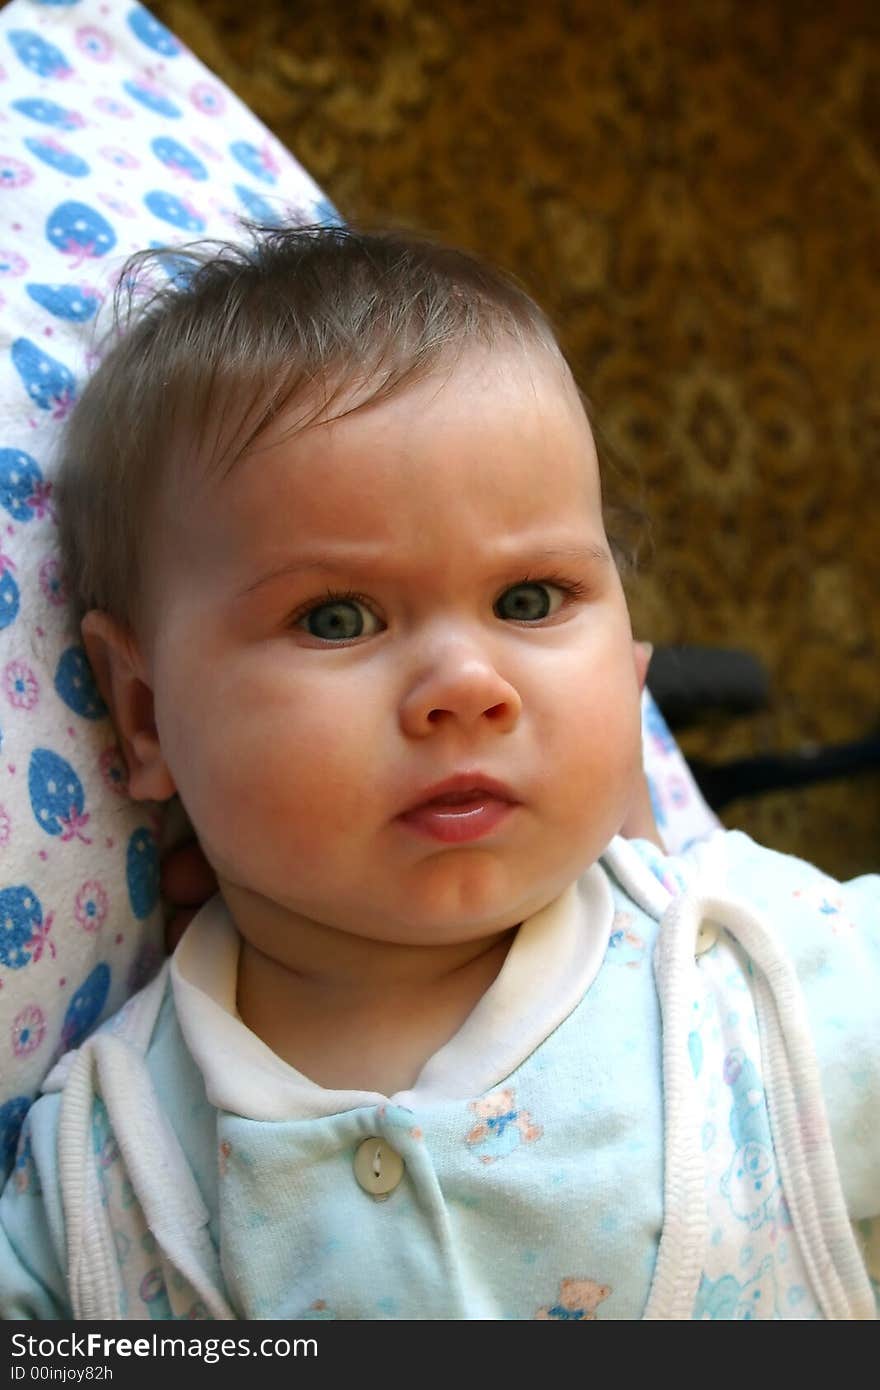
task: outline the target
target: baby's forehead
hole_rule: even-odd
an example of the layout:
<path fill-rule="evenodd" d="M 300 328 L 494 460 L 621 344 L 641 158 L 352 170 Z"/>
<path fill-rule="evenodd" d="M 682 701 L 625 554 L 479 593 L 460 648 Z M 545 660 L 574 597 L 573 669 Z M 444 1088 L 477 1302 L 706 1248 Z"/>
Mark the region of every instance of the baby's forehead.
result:
<path fill-rule="evenodd" d="M 377 585 L 416 596 L 471 592 L 509 580 L 511 572 L 570 572 L 570 567 L 609 562 L 593 441 L 575 386 L 558 360 L 520 360 L 459 360 L 450 371 L 432 373 L 390 394 L 343 401 L 335 416 L 300 427 L 300 416 L 280 414 L 223 477 L 206 478 L 178 506 L 168 509 L 161 546 L 162 590 L 187 604 L 204 592 L 237 611 L 282 607 L 295 588 L 344 589 L 373 595 Z"/>
<path fill-rule="evenodd" d="M 304 526 L 315 513 L 323 519 L 337 506 L 345 506 L 345 525 L 350 525 L 350 507 L 361 508 L 376 495 L 413 512 L 415 500 L 429 496 L 442 500 L 454 488 L 453 499 L 462 507 L 490 487 L 499 503 L 519 495 L 523 506 L 534 507 L 542 492 L 559 485 L 561 475 L 573 474 L 590 489 L 597 474 L 595 445 L 578 393 L 562 360 L 472 354 L 388 393 L 372 381 L 334 402 L 331 410 L 303 424 L 302 403 L 275 421 L 237 463 L 227 481 L 233 506 L 256 498 L 274 520 L 276 491 L 295 501 Z"/>
<path fill-rule="evenodd" d="M 283 440 L 293 448 L 299 439 L 310 444 L 317 435 L 330 440 L 339 436 L 341 425 L 350 433 L 381 432 L 390 416 L 405 414 L 410 406 L 416 419 L 426 412 L 440 424 L 469 410 L 476 416 L 485 416 L 493 403 L 514 401 L 525 418 L 564 408 L 576 415 L 592 438 L 582 396 L 565 358 L 555 341 L 532 340 L 453 344 L 422 370 L 412 370 L 398 378 L 379 367 L 338 376 L 331 366 L 319 388 L 297 392 L 250 438 L 247 431 L 261 413 L 261 402 L 248 399 L 241 403 L 242 419 L 232 440 L 230 470 L 237 462 L 258 459 Z"/>
<path fill-rule="evenodd" d="M 356 506 L 383 481 L 395 461 L 419 473 L 419 486 L 426 494 L 446 488 L 447 456 L 443 450 L 469 453 L 469 471 L 462 483 L 463 493 L 478 487 L 490 457 L 513 446 L 521 456 L 516 485 L 540 489 L 560 458 L 575 455 L 586 479 L 598 486 L 595 448 L 581 398 L 564 357 L 555 345 L 511 343 L 500 346 L 467 345 L 438 359 L 425 372 L 389 382 L 380 370 L 337 380 L 330 374 L 317 390 L 295 394 L 265 420 L 267 402 L 251 393 L 228 401 L 219 416 L 190 434 L 190 445 L 179 450 L 176 470 L 180 479 L 165 508 L 179 516 L 201 512 L 241 511 L 257 535 L 280 524 L 280 496 L 298 511 L 298 525 L 305 530 L 322 497 L 330 492 Z"/>

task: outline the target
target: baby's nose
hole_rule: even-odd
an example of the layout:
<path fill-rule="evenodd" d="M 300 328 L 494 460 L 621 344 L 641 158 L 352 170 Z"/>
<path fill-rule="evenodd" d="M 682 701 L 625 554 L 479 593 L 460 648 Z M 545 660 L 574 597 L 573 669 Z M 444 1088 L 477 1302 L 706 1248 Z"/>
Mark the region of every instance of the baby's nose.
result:
<path fill-rule="evenodd" d="M 456 726 L 469 729 L 483 727 L 503 734 L 514 728 L 521 712 L 522 704 L 517 689 L 490 661 L 474 652 L 447 651 L 418 675 L 401 702 L 401 727 L 409 737 L 424 737 L 443 727 Z"/>

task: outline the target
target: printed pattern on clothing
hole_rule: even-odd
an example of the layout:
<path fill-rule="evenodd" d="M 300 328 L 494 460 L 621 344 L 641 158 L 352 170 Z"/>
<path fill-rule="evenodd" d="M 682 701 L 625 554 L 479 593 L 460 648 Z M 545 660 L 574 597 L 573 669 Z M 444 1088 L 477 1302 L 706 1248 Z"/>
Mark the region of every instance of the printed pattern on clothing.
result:
<path fill-rule="evenodd" d="M 482 1099 L 471 1102 L 469 1107 L 478 1118 L 478 1122 L 466 1135 L 466 1142 L 482 1163 L 490 1163 L 511 1153 L 522 1144 L 531 1144 L 540 1138 L 543 1131 L 541 1125 L 535 1124 L 527 1111 L 515 1108 L 515 1094 L 512 1088 L 505 1088 Z"/>
<path fill-rule="evenodd" d="M 154 1320 L 204 1319 L 209 1315 L 202 1302 L 178 1271 L 169 1265 L 148 1226 L 124 1166 L 117 1141 L 111 1130 L 106 1108 L 100 1098 L 95 1099 L 92 1120 L 92 1142 L 98 1164 L 101 1201 L 112 1231 L 121 1285 L 119 1316 L 125 1319 L 147 1318 Z"/>
<path fill-rule="evenodd" d="M 227 1070 L 239 1022 L 223 1006 L 215 1017 L 201 1012 L 204 1076 L 187 1048 L 174 1000 L 185 1013 L 187 996 L 166 994 L 144 1063 L 144 1079 L 181 1144 L 180 1190 L 193 1180 L 202 1198 L 187 1207 L 204 1238 L 177 1252 L 208 1300 L 219 1298 L 240 1318 L 424 1318 L 576 1321 L 641 1318 L 654 1298 L 664 1222 L 665 1129 L 664 1045 L 672 1036 L 681 1040 L 682 1108 L 703 1165 L 677 1254 L 687 1259 L 688 1234 L 699 1235 L 691 1304 L 673 1315 L 710 1319 L 814 1319 L 827 1313 L 834 1290 L 812 1287 L 791 1213 L 809 1196 L 809 1172 L 789 1194 L 783 1188 L 766 1096 L 769 1087 L 779 1100 L 784 1074 L 768 1075 L 752 990 L 760 968 L 721 926 L 716 939 L 696 957 L 684 1010 L 690 1032 L 663 1033 L 656 978 L 649 969 L 615 968 L 613 946 L 563 1019 L 534 1033 L 520 1063 L 478 1095 L 446 1094 L 442 1085 L 383 1100 L 311 1089 L 283 1118 L 248 1118 L 249 1099 L 264 1074 L 255 1060 L 242 1070 L 223 1110 L 207 1102 L 206 1084 Z M 836 938 L 828 916 L 802 892 L 821 880 L 817 870 L 727 835 L 729 876 L 778 913 L 774 926 L 800 977 L 820 1067 L 830 1057 L 834 1084 L 825 1091 L 845 1213 L 850 1213 L 876 1290 L 880 1155 L 877 1126 L 860 1124 L 880 1093 L 876 1003 L 880 958 L 880 879 L 841 885 L 842 905 L 856 929 Z M 44 1219 L 58 1188 L 58 1095 L 53 1093 L 33 1107 L 21 1148 L 21 1183 L 9 1182 L 0 1201 L 0 1311 L 12 1288 L 24 1288 L 15 1316 L 55 1316 L 60 1242 Z M 89 1157 L 95 1159 L 130 1317 L 174 1319 L 199 1315 L 199 1302 L 148 1241 L 121 1168 L 121 1148 L 96 1104 Z M 658 965 L 683 918 L 672 911 L 659 924 L 609 871 L 608 925 L 623 913 Z M 361 1189 L 353 1164 L 363 1142 L 386 1142 L 402 1160 L 401 1179 L 383 1202 Z M 616 861 L 640 895 L 646 881 L 633 849 Z M 858 1268 L 849 1274 L 859 1317 L 872 1290 Z M 490 1009 L 483 1036 L 497 1043 L 502 1017 Z M 710 898 L 732 921 L 741 899 Z M 521 992 L 506 1003 L 534 996 L 534 979 L 523 974 Z M 148 1174 L 161 1174 L 174 1146 L 158 1153 Z M 489 1163 L 478 1161 L 481 1144 L 504 1149 Z M 33 1162 L 46 1195 L 43 1205 L 34 1197 Z M 507 1024 L 519 1032 L 522 1014 L 509 1006 Z M 669 863 L 668 873 L 688 879 L 688 865 Z M 541 945 L 548 961 L 555 942 L 548 935 Z M 215 985 L 225 1000 L 232 975 Z M 816 1103 L 808 1076 L 803 1097 Z M 478 1056 L 480 1033 L 467 1035 Z"/>
<path fill-rule="evenodd" d="M 536 1318 L 542 1320 L 597 1320 L 596 1307 L 613 1292 L 610 1287 L 601 1285 L 594 1280 L 586 1278 L 566 1278 L 561 1281 L 558 1302 L 552 1306 L 539 1309 Z"/>
<path fill-rule="evenodd" d="M 748 964 L 739 948 L 724 937 L 699 958 L 698 974 L 704 992 L 694 1002 L 694 1028 L 688 1040 L 692 1066 L 703 1104 L 702 1147 L 705 1161 L 709 1246 L 693 1316 L 702 1319 L 806 1319 L 820 1316 L 794 1233 L 777 1165 L 763 1081 L 758 1027 L 747 979 Z"/>

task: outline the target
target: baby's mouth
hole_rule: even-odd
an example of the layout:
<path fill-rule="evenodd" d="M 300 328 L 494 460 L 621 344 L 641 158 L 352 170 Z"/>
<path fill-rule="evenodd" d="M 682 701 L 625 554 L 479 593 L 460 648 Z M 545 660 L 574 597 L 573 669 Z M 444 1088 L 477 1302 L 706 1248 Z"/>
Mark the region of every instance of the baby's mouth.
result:
<path fill-rule="evenodd" d="M 480 777 L 470 779 L 459 776 L 428 789 L 397 818 L 401 823 L 417 833 L 444 843 L 457 844 L 484 838 L 506 821 L 519 803 L 510 789 L 493 779 Z"/>
<path fill-rule="evenodd" d="M 457 792 L 449 792 L 431 799 L 423 804 L 441 810 L 444 806 L 455 810 L 481 803 L 488 799 L 493 798 L 494 794 L 485 789 L 475 787 Z"/>

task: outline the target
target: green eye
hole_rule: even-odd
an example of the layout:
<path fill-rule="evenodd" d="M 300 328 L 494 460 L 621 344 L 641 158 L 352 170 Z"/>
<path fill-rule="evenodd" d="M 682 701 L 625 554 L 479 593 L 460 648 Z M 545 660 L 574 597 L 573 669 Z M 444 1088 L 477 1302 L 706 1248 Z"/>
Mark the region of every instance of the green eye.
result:
<path fill-rule="evenodd" d="M 311 635 L 324 641 L 350 641 L 377 629 L 377 621 L 364 605 L 353 599 L 337 599 L 315 606 L 299 620 L 298 625 L 304 628 Z"/>
<path fill-rule="evenodd" d="M 564 596 L 562 591 L 556 585 L 540 582 L 525 582 L 513 586 L 503 592 L 494 605 L 494 613 L 500 618 L 517 621 L 532 622 L 548 617 L 558 609 Z"/>

